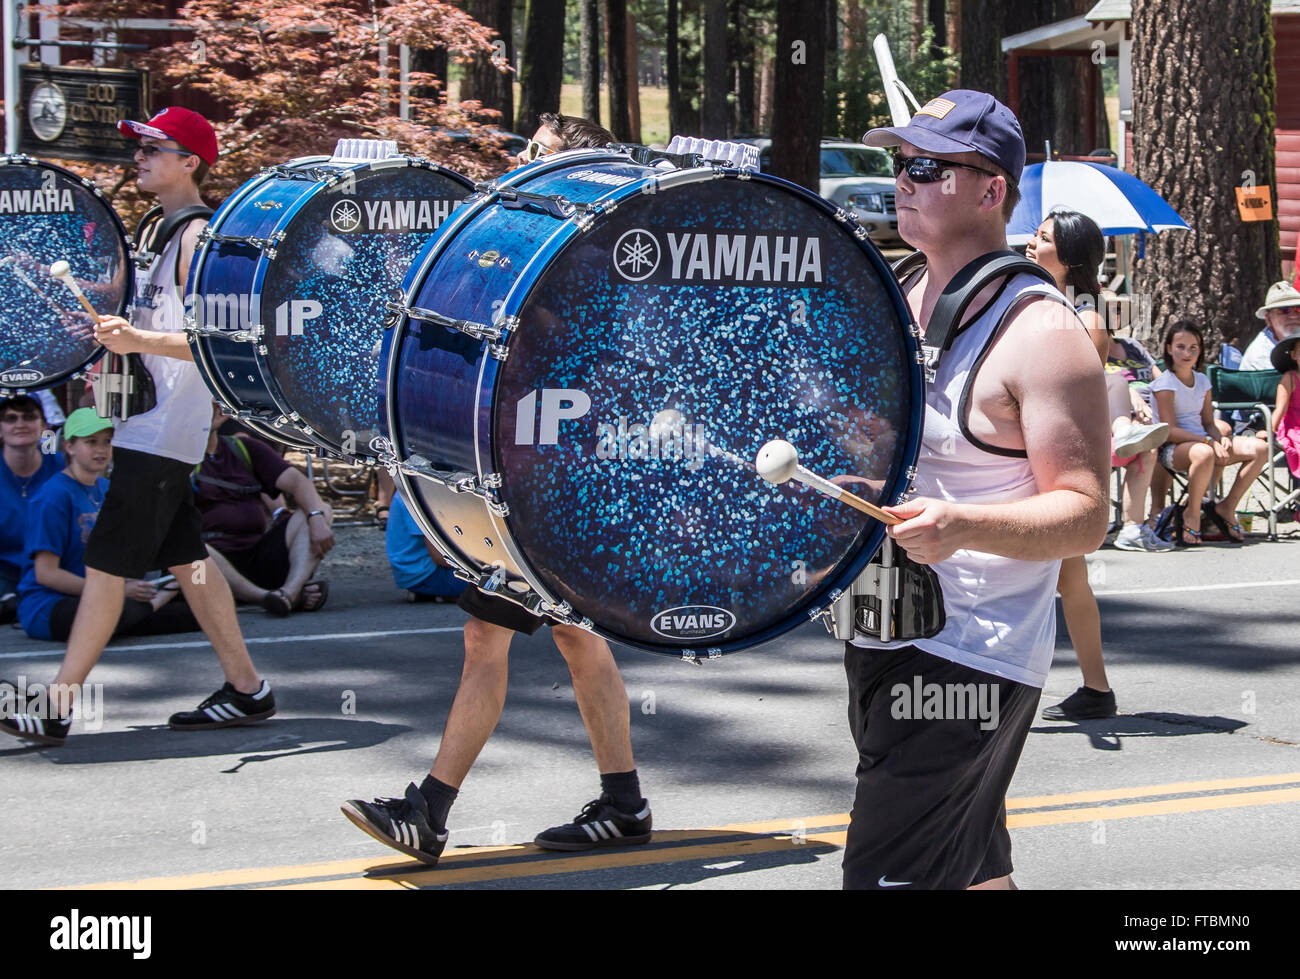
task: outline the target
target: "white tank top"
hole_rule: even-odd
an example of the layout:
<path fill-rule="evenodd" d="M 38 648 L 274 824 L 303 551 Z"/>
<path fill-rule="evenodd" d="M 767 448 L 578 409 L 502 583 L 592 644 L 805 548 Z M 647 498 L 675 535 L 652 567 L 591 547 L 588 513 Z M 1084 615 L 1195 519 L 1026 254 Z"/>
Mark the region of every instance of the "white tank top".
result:
<path fill-rule="evenodd" d="M 149 412 L 117 422 L 113 440 L 114 446 L 153 454 L 193 465 L 202 462 L 212 420 L 212 398 L 193 362 L 150 354 L 139 355 L 153 378 L 157 403 Z M 176 286 L 174 274 L 184 230 L 178 230 L 147 271 L 138 277 L 131 321 L 137 328 L 162 332 L 180 332 L 184 326 L 184 312 L 180 286 Z"/>
<path fill-rule="evenodd" d="M 961 550 L 933 567 L 940 581 L 946 618 L 943 630 L 931 639 L 885 644 L 858 635 L 852 643 L 869 649 L 913 645 L 936 656 L 1027 685 L 1042 687 L 1051 663 L 1055 641 L 1055 597 L 1060 561 L 1038 562 L 1018 560 L 970 550 Z M 1068 304 L 1061 292 L 1031 275 L 1018 274 L 1005 284 L 981 314 L 958 333 L 950 349 L 941 357 L 935 381 L 927 385 L 924 435 L 911 494 L 962 503 L 1005 503 L 1037 495 L 1038 489 L 1025 452 L 990 446 L 978 441 L 967 426 L 970 392 L 974 377 L 1001 330 L 1008 313 L 1028 296 L 1041 294 Z"/>

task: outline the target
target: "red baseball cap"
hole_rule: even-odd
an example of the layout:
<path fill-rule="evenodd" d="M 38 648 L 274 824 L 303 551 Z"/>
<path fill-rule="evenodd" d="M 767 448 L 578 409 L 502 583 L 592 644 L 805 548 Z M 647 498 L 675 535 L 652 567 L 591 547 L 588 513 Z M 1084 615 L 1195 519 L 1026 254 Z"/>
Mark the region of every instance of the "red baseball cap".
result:
<path fill-rule="evenodd" d="M 118 123 L 118 130 L 130 138 L 149 137 L 174 140 L 186 149 L 198 155 L 210 166 L 216 163 L 218 156 L 218 147 L 216 135 L 210 123 L 199 113 L 180 107 L 169 107 L 161 110 L 145 123 L 123 120 Z"/>

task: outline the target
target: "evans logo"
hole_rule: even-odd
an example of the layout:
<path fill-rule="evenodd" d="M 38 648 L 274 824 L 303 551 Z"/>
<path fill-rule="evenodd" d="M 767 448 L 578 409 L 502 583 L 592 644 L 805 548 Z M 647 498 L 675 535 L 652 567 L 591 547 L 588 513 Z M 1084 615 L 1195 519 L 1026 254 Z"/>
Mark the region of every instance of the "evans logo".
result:
<path fill-rule="evenodd" d="M 12 369 L 0 373 L 0 384 L 11 385 L 31 384 L 42 380 L 45 376 L 38 371 L 27 369 Z"/>
<path fill-rule="evenodd" d="M 683 606 L 655 613 L 651 621 L 651 628 L 661 636 L 672 639 L 700 639 L 721 635 L 733 628 L 736 621 L 735 615 L 726 609 L 710 606 Z"/>

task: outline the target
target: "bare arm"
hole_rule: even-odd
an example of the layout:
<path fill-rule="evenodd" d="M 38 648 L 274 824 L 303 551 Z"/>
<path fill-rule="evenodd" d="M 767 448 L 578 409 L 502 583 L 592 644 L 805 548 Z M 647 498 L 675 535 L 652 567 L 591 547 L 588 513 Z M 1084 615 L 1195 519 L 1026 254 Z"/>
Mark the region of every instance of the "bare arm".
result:
<path fill-rule="evenodd" d="M 943 561 L 958 549 L 968 549 L 1021 560 L 1042 561 L 1089 553 L 1101 544 L 1108 522 L 1109 505 L 1106 481 L 1109 470 L 1110 437 L 1103 375 L 1089 337 L 1073 321 L 1065 323 L 1066 309 L 1051 300 L 1030 302 L 1014 319 L 997 345 L 1016 354 L 999 359 L 1000 380 L 1008 396 L 1018 405 L 1020 431 L 1038 492 L 1033 496 L 1012 503 L 964 504 L 921 499 L 888 509 L 909 519 L 889 530 L 913 559 L 925 564 Z"/>
<path fill-rule="evenodd" d="M 276 479 L 276 488 L 293 496 L 299 505 L 306 508 L 308 532 L 313 555 L 321 558 L 336 545 L 332 531 L 333 510 L 323 502 L 311 480 L 291 465 Z"/>
<path fill-rule="evenodd" d="M 59 555 L 49 551 L 37 551 L 33 558 L 36 581 L 42 586 L 66 595 L 81 596 L 85 585 L 85 578 L 61 568 Z"/>
<path fill-rule="evenodd" d="M 1084 310 L 1078 314 L 1085 327 L 1103 365 L 1106 363 L 1110 344 L 1110 337 L 1099 314 L 1093 310 Z"/>

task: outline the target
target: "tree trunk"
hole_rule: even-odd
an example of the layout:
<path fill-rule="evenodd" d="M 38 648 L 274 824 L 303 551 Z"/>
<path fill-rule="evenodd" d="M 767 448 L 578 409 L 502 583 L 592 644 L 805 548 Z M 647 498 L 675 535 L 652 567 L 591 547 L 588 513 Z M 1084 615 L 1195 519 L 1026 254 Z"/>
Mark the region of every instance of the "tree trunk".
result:
<path fill-rule="evenodd" d="M 705 137 L 713 139 L 724 139 L 727 135 L 728 112 L 727 97 L 728 92 L 727 63 L 727 19 L 726 0 L 705 0 L 704 71 L 701 124 Z"/>
<path fill-rule="evenodd" d="M 940 60 L 943 56 L 943 48 L 947 41 L 947 29 L 946 10 L 948 0 L 928 0 L 928 19 L 933 31 L 933 38 L 929 53 L 931 60 Z"/>
<path fill-rule="evenodd" d="M 818 193 L 820 180 L 820 143 L 824 104 L 825 74 L 826 0 L 778 0 L 775 89 L 781 94 L 775 103 L 772 130 L 772 173 Z"/>
<path fill-rule="evenodd" d="M 909 49 L 910 60 L 914 61 L 918 58 L 926 17 L 928 0 L 912 0 Z"/>
<path fill-rule="evenodd" d="M 502 126 L 510 126 L 514 123 L 513 73 L 503 72 L 489 57 L 475 57 L 466 67 L 460 90 L 461 100 L 478 100 L 485 107 L 502 112 Z M 468 11 L 474 19 L 496 31 L 504 45 L 504 59 L 510 65 L 516 64 L 513 40 L 513 3 L 508 0 L 470 0 Z"/>
<path fill-rule="evenodd" d="M 411 86 L 411 95 L 417 98 L 438 98 L 444 101 L 448 76 L 448 53 L 445 48 L 427 49 L 413 48 L 411 52 L 410 72 L 425 73 L 436 77 L 442 83 L 442 89 L 438 90 L 431 86 Z"/>
<path fill-rule="evenodd" d="M 733 23 L 736 45 L 736 83 L 737 97 L 735 134 L 751 134 L 757 131 L 757 121 L 755 115 L 757 80 L 756 75 L 757 47 L 752 25 L 746 15 L 746 4 L 741 0 L 734 0 Z"/>
<path fill-rule="evenodd" d="M 1189 317 L 1204 328 L 1208 347 L 1218 340 L 1250 340 L 1260 324 L 1254 315 L 1270 284 L 1282 276 L 1277 222 L 1241 222 L 1234 190 L 1250 172 L 1260 186 L 1276 186 L 1276 140 L 1274 47 L 1270 0 L 1221 0 L 1214 4 L 1173 4 L 1136 0 L 1133 11 L 1135 173 L 1165 198 L 1192 228 L 1186 232 L 1168 232 L 1147 238 L 1146 258 L 1136 264 L 1137 294 L 1150 306 L 1150 320 L 1138 324 L 1134 333 L 1150 347 L 1174 318 Z M 1170 57 L 1173 51 L 1194 52 L 1194 56 Z"/>
<path fill-rule="evenodd" d="M 963 0 L 948 0 L 947 39 L 947 48 L 955 55 L 959 55 L 962 50 Z M 963 87 L 960 59 L 949 80 L 949 84 L 953 88 Z"/>
<path fill-rule="evenodd" d="M 701 120 L 702 50 L 702 33 L 703 21 L 701 0 L 682 0 L 679 30 L 679 43 L 681 47 L 680 70 L 681 134 L 696 137 L 703 135 Z"/>
<path fill-rule="evenodd" d="M 629 94 L 626 34 L 627 30 L 627 0 L 606 0 L 605 16 L 607 45 L 607 72 L 610 114 L 610 130 L 617 140 L 627 142 L 632 141 L 631 121 L 628 103 Z"/>
<path fill-rule="evenodd" d="M 635 13 L 629 10 L 627 16 L 627 25 L 625 42 L 626 46 L 628 69 L 628 100 L 630 141 L 634 143 L 642 143 L 642 135 L 639 74 L 640 52 Z"/>
<path fill-rule="evenodd" d="M 601 120 L 600 99 L 600 72 L 601 56 L 599 0 L 581 0 L 581 29 L 580 74 L 583 86 L 583 117 L 598 124 Z"/>
<path fill-rule="evenodd" d="M 515 127 L 517 132 L 531 134 L 537 129 L 541 115 L 548 112 L 559 113 L 563 68 L 565 0 L 528 0 L 524 43 L 520 76 L 521 89 L 519 110 Z"/>
<path fill-rule="evenodd" d="M 668 103 L 670 137 L 682 133 L 682 121 L 679 37 L 680 7 L 679 0 L 668 0 L 667 5 L 666 43 Z"/>
<path fill-rule="evenodd" d="M 841 128 L 841 106 L 843 95 L 840 75 L 841 49 L 839 23 L 839 0 L 827 0 L 825 45 L 826 51 L 826 84 L 822 132 L 829 137 L 843 135 Z"/>

